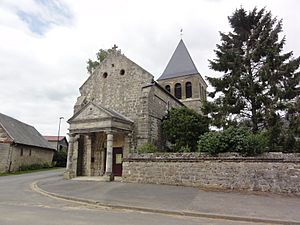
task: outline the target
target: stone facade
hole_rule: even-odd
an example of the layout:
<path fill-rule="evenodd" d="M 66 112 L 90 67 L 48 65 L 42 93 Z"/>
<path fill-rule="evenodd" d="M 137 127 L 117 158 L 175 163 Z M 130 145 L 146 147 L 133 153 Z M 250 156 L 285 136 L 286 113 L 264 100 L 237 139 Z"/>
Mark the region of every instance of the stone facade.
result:
<path fill-rule="evenodd" d="M 67 170 L 65 174 L 65 178 L 71 178 L 75 176 L 106 176 L 110 180 L 116 173 L 121 174 L 115 171 L 117 167 L 116 162 L 120 162 L 120 154 L 125 157 L 132 150 L 145 143 L 152 143 L 160 147 L 164 144 L 161 135 L 160 126 L 162 118 L 168 111 L 171 107 L 183 107 L 182 103 L 154 81 L 154 77 L 149 73 L 123 55 L 120 51 L 113 49 L 99 66 L 80 88 L 80 94 L 74 107 L 74 116 L 68 121 L 70 124 L 70 141 L 69 145 Z M 115 151 L 120 151 L 121 148 L 122 153 L 115 154 Z"/>
<path fill-rule="evenodd" d="M 212 189 L 227 189 L 281 193 L 291 193 L 300 195 L 300 155 L 279 156 L 276 153 L 272 158 L 264 156 L 259 158 L 225 157 L 208 157 L 198 153 L 190 153 L 188 154 L 170 154 L 130 155 L 123 163 L 124 168 L 123 179 L 126 182 L 133 182 L 163 184 L 191 186 Z"/>

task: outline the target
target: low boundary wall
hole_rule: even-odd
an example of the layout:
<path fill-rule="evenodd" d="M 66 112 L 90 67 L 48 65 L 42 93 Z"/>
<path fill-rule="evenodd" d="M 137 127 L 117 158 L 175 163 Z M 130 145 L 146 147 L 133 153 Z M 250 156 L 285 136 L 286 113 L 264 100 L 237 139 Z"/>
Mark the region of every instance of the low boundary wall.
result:
<path fill-rule="evenodd" d="M 123 180 L 126 182 L 132 182 L 162 184 L 190 186 L 213 189 L 227 189 L 257 191 L 279 193 L 292 193 L 300 196 L 300 154 L 290 154 L 270 153 L 257 157 L 240 157 L 236 154 L 229 154 L 218 157 L 209 157 L 199 153 L 162 153 L 158 154 L 131 154 L 123 161 Z"/>

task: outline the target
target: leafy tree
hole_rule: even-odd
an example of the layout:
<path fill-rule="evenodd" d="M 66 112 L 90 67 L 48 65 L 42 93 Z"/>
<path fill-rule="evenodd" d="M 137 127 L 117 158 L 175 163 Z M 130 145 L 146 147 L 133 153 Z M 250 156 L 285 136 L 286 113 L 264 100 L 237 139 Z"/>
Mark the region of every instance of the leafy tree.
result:
<path fill-rule="evenodd" d="M 199 114 L 195 111 L 185 107 L 181 108 L 172 108 L 164 118 L 162 122 L 162 126 L 163 132 L 167 140 L 171 142 L 174 146 L 174 151 L 196 151 L 198 137 L 208 131 L 208 118 Z"/>
<path fill-rule="evenodd" d="M 299 71 L 300 57 L 294 58 L 292 52 L 282 53 L 285 42 L 285 37 L 280 39 L 279 35 L 282 30 L 282 21 L 272 17 L 272 13 L 264 8 L 260 10 L 254 9 L 248 12 L 241 8 L 235 11 L 232 16 L 228 18 L 232 31 L 227 34 L 220 32 L 221 40 L 221 44 L 217 44 L 216 55 L 216 59 L 210 61 L 210 68 L 224 74 L 218 78 L 207 78 L 215 90 L 208 95 L 213 98 L 213 102 L 207 102 L 204 106 L 204 111 L 212 117 L 214 125 L 225 128 L 232 125 L 234 126 L 242 123 L 250 125 L 253 133 L 257 133 L 259 130 L 266 129 L 270 130 L 274 128 L 273 134 L 276 134 L 276 130 L 282 126 L 279 123 L 283 115 L 289 115 L 289 111 L 297 110 L 294 103 L 296 98 L 300 94 L 299 89 Z M 295 111 L 291 114 L 295 116 Z"/>
<path fill-rule="evenodd" d="M 97 59 L 96 61 L 90 60 L 92 59 L 88 59 L 87 63 L 88 65 L 87 64 L 87 69 L 90 75 L 91 74 L 95 71 L 95 70 L 100 64 L 107 56 L 107 55 L 113 51 L 113 48 L 110 49 L 106 49 L 108 50 L 100 49 L 97 54 L 96 52 Z"/>

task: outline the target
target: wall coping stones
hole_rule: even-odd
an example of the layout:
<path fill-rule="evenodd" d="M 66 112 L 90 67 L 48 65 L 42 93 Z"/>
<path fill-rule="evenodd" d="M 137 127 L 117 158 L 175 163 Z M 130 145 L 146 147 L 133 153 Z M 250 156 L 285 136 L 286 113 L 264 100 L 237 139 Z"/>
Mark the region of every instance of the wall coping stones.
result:
<path fill-rule="evenodd" d="M 243 157 L 236 153 L 232 153 L 220 154 L 216 157 L 208 155 L 204 153 L 145 153 L 141 154 L 137 153 L 130 153 L 127 158 L 122 159 L 125 162 L 147 162 L 145 161 L 152 162 L 191 162 L 189 163 L 196 162 L 208 161 L 221 162 L 253 162 L 288 163 L 300 163 L 300 153 L 289 153 L 273 152 L 269 152 L 256 157 Z"/>

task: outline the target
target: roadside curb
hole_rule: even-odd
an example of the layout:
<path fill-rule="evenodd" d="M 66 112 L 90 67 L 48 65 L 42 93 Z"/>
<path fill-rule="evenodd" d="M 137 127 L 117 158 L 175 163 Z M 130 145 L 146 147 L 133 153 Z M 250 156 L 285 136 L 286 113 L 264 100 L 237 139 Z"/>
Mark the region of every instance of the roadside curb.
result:
<path fill-rule="evenodd" d="M 56 198 L 73 202 L 86 205 L 90 205 L 94 207 L 109 208 L 114 209 L 127 210 L 131 210 L 135 211 L 153 213 L 171 215 L 181 216 L 205 218 L 214 219 L 221 219 L 226 220 L 246 222 L 263 223 L 273 224 L 290 225 L 300 225 L 300 222 L 294 221 L 287 221 L 267 219 L 262 218 L 248 217 L 243 217 L 227 215 L 217 214 L 206 213 L 187 211 L 177 211 L 171 210 L 157 209 L 141 207 L 122 205 L 118 205 L 100 202 L 98 201 L 70 196 L 63 195 L 46 191 L 44 190 L 38 185 L 39 181 L 34 181 L 31 185 L 31 189 L 36 192 L 49 197 Z"/>

